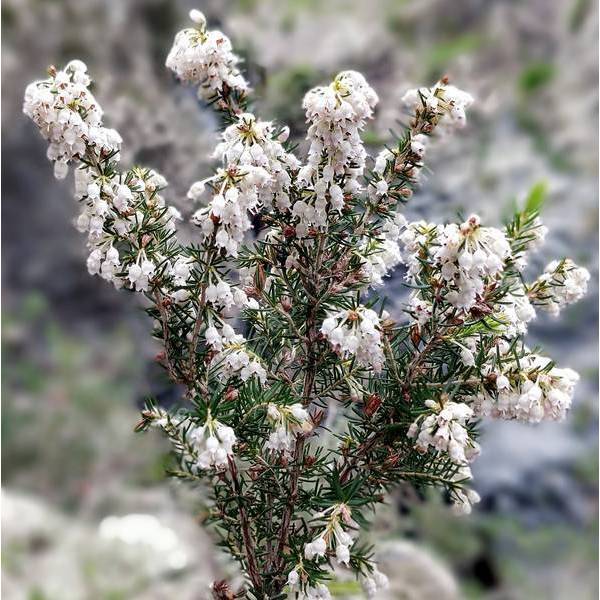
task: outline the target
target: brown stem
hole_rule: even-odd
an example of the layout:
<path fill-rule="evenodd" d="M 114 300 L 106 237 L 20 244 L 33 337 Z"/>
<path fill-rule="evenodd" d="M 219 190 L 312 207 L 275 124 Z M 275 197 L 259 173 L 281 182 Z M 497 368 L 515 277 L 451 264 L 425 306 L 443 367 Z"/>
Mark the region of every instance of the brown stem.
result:
<path fill-rule="evenodd" d="M 349 462 L 345 467 L 340 476 L 340 481 L 342 484 L 347 481 L 353 469 L 357 464 L 360 457 L 365 455 L 372 449 L 382 436 L 383 432 L 378 432 L 370 439 L 362 444 Z"/>
<path fill-rule="evenodd" d="M 277 550 L 277 564 L 279 571 L 284 566 L 284 553 L 290 534 L 290 524 L 299 491 L 299 479 L 303 461 L 303 456 L 306 438 L 300 434 L 296 440 L 293 455 L 293 466 L 290 478 L 290 485 L 289 494 L 279 532 Z M 316 376 L 316 358 L 313 352 L 316 328 L 315 323 L 317 301 L 315 300 L 308 308 L 306 320 L 306 353 L 307 361 L 303 385 L 303 402 L 304 406 L 310 405 Z M 325 236 L 321 235 L 318 243 L 316 256 L 312 270 L 311 285 L 315 293 L 310 295 L 318 298 L 319 279 L 325 240 Z"/>
<path fill-rule="evenodd" d="M 255 554 L 255 547 L 252 535 L 250 529 L 249 520 L 245 509 L 241 486 L 238 476 L 236 464 L 233 457 L 228 458 L 229 467 L 236 495 L 244 543 L 246 558 L 248 565 L 248 573 L 255 589 L 258 591 L 262 589 L 262 582 L 260 577 Z"/>
<path fill-rule="evenodd" d="M 165 349 L 165 362 L 167 370 L 172 380 L 176 383 L 181 382 L 181 378 L 176 373 L 170 358 L 170 340 L 168 324 L 168 315 L 163 302 L 163 297 L 160 291 L 156 288 L 155 293 L 155 302 L 160 315 L 163 337 L 163 341 Z"/>
<path fill-rule="evenodd" d="M 196 349 L 198 342 L 198 338 L 203 321 L 202 316 L 205 303 L 205 290 L 203 287 L 201 294 L 200 300 L 198 305 L 196 318 L 192 334 L 190 345 L 189 375 L 191 381 L 196 380 Z"/>

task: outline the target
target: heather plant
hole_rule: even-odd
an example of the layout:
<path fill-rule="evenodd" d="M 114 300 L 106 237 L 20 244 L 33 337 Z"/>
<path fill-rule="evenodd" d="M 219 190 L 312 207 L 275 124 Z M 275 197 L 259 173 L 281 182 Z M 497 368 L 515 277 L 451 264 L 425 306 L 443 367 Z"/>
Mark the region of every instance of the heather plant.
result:
<path fill-rule="evenodd" d="M 213 107 L 224 125 L 214 156 L 218 166 L 210 177 L 192 184 L 187 197 L 197 206 L 191 220 L 198 230 L 191 244 L 181 243 L 176 234 L 180 213 L 164 201 L 165 178 L 140 165 L 125 170 L 120 163 L 121 136 L 104 126 L 102 110 L 93 96 L 85 64 L 76 60 L 26 89 L 24 110 L 49 142 L 48 153 L 58 179 L 74 168 L 75 193 L 82 209 L 75 225 L 89 240 L 88 270 L 120 288 L 142 293 L 163 349 L 158 358 L 174 383 L 184 390 L 179 408 L 169 410 L 149 401 L 137 429 L 159 428 L 171 441 L 175 460 L 171 475 L 203 487 L 210 498 L 207 522 L 220 543 L 240 565 L 246 584 L 239 591 L 223 580 L 212 585 L 214 598 L 331 598 L 327 583 L 340 568 L 353 572 L 370 598 L 387 585 L 387 577 L 376 568 L 372 549 L 360 537 L 389 490 L 400 484 L 440 488 L 458 512 L 468 513 L 479 498 L 470 487 L 471 463 L 479 453 L 477 422 L 486 417 L 534 422 L 564 419 L 579 375 L 525 345 L 526 328 L 538 309 L 555 314 L 584 295 L 590 274 L 567 259 L 554 261 L 532 282 L 523 275 L 529 254 L 543 242 L 546 231 L 539 218 L 541 190 L 537 187 L 504 228 L 485 226 L 475 214 L 458 223 L 408 222 L 400 210 L 418 185 L 432 137 L 453 135 L 464 123 L 473 98 L 444 79 L 432 86 L 408 91 L 401 100 L 410 116 L 404 130 L 375 157 L 369 157 L 360 136 L 379 98 L 361 74 L 350 70 L 338 74 L 331 84 L 309 90 L 303 101 L 308 127 L 306 157 L 298 158 L 288 141 L 289 129 L 250 113 L 251 90 L 226 35 L 208 28 L 202 13 L 191 11 L 192 26 L 178 33 L 165 63 L 181 82 L 196 88 L 199 98 Z M 377 290 L 396 266 L 403 265 L 410 293 L 397 321 L 390 317 Z"/>

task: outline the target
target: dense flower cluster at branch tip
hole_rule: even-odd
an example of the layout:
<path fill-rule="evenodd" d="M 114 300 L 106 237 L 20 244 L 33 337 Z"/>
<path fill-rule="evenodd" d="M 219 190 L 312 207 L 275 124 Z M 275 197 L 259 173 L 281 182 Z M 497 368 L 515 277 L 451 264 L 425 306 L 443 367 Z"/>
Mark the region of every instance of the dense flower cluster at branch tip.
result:
<path fill-rule="evenodd" d="M 476 213 L 456 223 L 409 222 L 401 209 L 419 183 L 425 159 L 440 134 L 449 136 L 464 126 L 473 98 L 444 79 L 431 86 L 411 90 L 400 99 L 410 114 L 401 134 L 391 134 L 384 148 L 371 157 L 361 137 L 376 108 L 378 96 L 359 72 L 343 71 L 331 83 L 307 91 L 303 103 L 308 126 L 306 157 L 292 153 L 288 128 L 250 113 L 250 89 L 226 35 L 208 28 L 204 14 L 192 10 L 192 26 L 178 33 L 165 63 L 178 79 L 197 88 L 198 97 L 217 112 L 223 123 L 211 176 L 191 183 L 187 197 L 193 204 L 191 243 L 181 242 L 177 229 L 184 216 L 166 201 L 166 179 L 148 167 L 120 165 L 121 136 L 103 124 L 103 111 L 91 93 L 86 65 L 76 59 L 26 88 L 23 110 L 48 142 L 48 155 L 57 178 L 65 178 L 71 166 L 80 210 L 75 226 L 88 237 L 87 270 L 122 289 L 142 294 L 161 349 L 156 358 L 183 395 L 171 409 L 149 401 L 135 430 L 158 429 L 170 440 L 174 452 L 169 474 L 204 488 L 206 522 L 243 571 L 245 588 L 235 592 L 225 580 L 211 586 L 215 599 L 239 597 L 280 600 L 287 597 L 330 600 L 329 582 L 341 569 L 352 573 L 370 599 L 387 586 L 387 577 L 378 570 L 366 534 L 374 511 L 397 484 L 440 488 L 457 513 L 469 513 L 480 498 L 471 487 L 471 464 L 480 453 L 477 426 L 482 417 L 532 422 L 563 420 L 571 407 L 578 375 L 528 347 L 524 336 L 538 309 L 555 315 L 585 295 L 591 274 L 568 259 L 554 260 L 537 279 L 529 280 L 529 256 L 541 247 L 548 231 L 540 219 L 539 189 L 501 229 L 484 224 Z M 386 309 L 376 290 L 398 267 L 409 289 L 402 304 Z"/>
<path fill-rule="evenodd" d="M 215 92 L 222 92 L 225 87 L 242 92 L 247 92 L 250 87 L 238 68 L 240 60 L 233 52 L 229 38 L 219 31 L 206 29 L 206 20 L 203 14 L 197 10 L 191 10 L 190 17 L 194 23 L 194 27 L 182 30 L 177 35 L 173 46 L 166 60 L 166 65 L 182 82 L 198 86 L 198 97 L 210 100 Z"/>

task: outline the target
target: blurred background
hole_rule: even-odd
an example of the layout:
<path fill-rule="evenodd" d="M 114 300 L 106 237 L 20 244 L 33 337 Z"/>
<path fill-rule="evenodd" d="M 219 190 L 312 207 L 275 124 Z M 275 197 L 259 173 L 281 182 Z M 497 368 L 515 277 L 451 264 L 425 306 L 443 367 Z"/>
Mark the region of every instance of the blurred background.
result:
<path fill-rule="evenodd" d="M 574 367 L 582 376 L 571 415 L 565 423 L 534 426 L 495 421 L 483 425 L 483 454 L 475 464 L 475 485 L 483 500 L 472 516 L 458 519 L 433 495 L 425 504 L 397 494 L 377 520 L 374 535 L 393 588 L 383 598 L 430 599 L 597 599 L 598 517 L 598 355 L 597 340 L 598 178 L 598 11 L 595 0 L 375 0 L 353 2 L 306 0 L 128 0 L 3 0 L 2 5 L 2 182 L 2 345 L 2 582 L 4 599 L 49 600 L 201 599 L 208 596 L 208 582 L 234 572 L 197 523 L 198 500 L 184 487 L 162 480 L 167 448 L 157 434 L 133 434 L 139 407 L 149 394 L 167 402 L 176 395 L 152 360 L 157 351 L 135 296 L 118 292 L 86 273 L 84 240 L 70 225 L 76 212 L 70 181 L 56 182 L 45 156 L 46 144 L 20 111 L 25 84 L 44 75 L 47 65 L 81 57 L 89 66 L 108 125 L 119 130 L 124 138 L 124 160 L 155 167 L 172 183 L 166 197 L 188 216 L 192 211 L 184 197 L 190 183 L 208 173 L 216 123 L 210 111 L 199 106 L 192 91 L 176 85 L 163 65 L 175 32 L 187 25 L 187 11 L 195 7 L 205 11 L 211 27 L 224 29 L 246 61 L 261 117 L 287 122 L 300 143 L 304 124 L 300 101 L 307 90 L 343 69 L 361 70 L 381 97 L 377 120 L 365 134 L 369 145 L 383 142 L 401 115 L 399 99 L 408 87 L 433 83 L 443 74 L 478 98 L 465 130 L 429 149 L 430 172 L 406 212 L 432 220 L 476 211 L 496 226 L 534 183 L 545 181 L 550 192 L 543 216 L 552 233 L 531 267 L 535 271 L 557 256 L 570 255 L 594 274 L 589 296 L 556 319 L 538 317 L 531 334 L 561 366 Z M 331 586 L 337 598 L 360 598 L 359 589 L 351 582 L 340 581 Z M 387 287 L 393 306 L 401 296 L 401 273 Z"/>

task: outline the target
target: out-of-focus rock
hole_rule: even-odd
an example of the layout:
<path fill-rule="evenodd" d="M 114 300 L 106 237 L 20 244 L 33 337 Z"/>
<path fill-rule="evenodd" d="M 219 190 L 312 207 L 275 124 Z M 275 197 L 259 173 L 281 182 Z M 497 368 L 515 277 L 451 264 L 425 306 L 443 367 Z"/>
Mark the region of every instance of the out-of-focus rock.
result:
<path fill-rule="evenodd" d="M 50 600 L 81 600 L 85 598 L 121 598 L 163 600 L 175 597 L 185 600 L 202 600 L 209 597 L 209 585 L 215 576 L 214 551 L 211 544 L 189 516 L 173 510 L 172 503 L 164 493 L 152 501 L 154 513 L 123 513 L 105 516 L 99 523 L 67 518 L 41 500 L 4 489 L 2 493 L 2 510 L 3 597 L 17 600 L 41 597 Z"/>
<path fill-rule="evenodd" d="M 380 570 L 388 575 L 390 586 L 388 590 L 378 594 L 377 598 L 383 600 L 391 600 L 395 599 L 410 600 L 457 600 L 461 597 L 456 580 L 447 567 L 430 552 L 416 544 L 406 541 L 391 541 L 380 544 L 377 550 L 377 559 Z"/>

